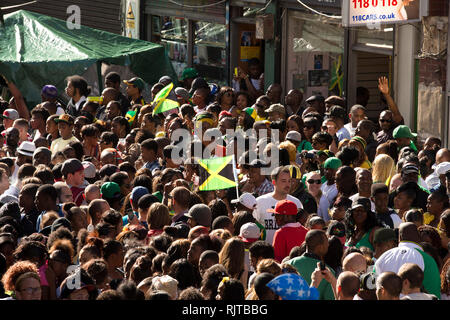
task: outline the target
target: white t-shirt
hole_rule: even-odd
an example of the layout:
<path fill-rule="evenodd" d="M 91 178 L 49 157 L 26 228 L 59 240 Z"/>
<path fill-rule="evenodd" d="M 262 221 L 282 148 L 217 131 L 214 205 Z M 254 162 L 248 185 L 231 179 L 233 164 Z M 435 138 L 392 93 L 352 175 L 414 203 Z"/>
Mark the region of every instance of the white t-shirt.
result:
<path fill-rule="evenodd" d="M 394 228 L 395 230 L 395 228 L 399 228 L 400 224 L 403 223 L 402 219 L 397 215 L 399 214 L 391 214 L 390 216 L 393 222 Z"/>
<path fill-rule="evenodd" d="M 57 116 L 64 114 L 65 114 L 65 113 L 64 109 L 58 106 L 56 111 L 56 115 L 59 115 Z"/>
<path fill-rule="evenodd" d="M 355 134 L 356 127 L 352 127 L 352 123 L 350 122 L 344 125 L 344 126 L 350 134 L 350 135 L 352 138 Z"/>
<path fill-rule="evenodd" d="M 328 183 L 326 181 L 321 187 L 322 194 L 326 196 L 330 204 L 333 203 L 333 202 L 336 197 L 338 193 L 335 183 L 331 185 L 328 185 Z"/>
<path fill-rule="evenodd" d="M 359 193 L 357 193 L 355 194 L 348 198 L 352 201 L 352 202 L 358 198 L 359 197 Z M 373 201 L 371 200 L 370 199 L 371 204 L 371 208 L 372 212 L 375 212 L 375 205 Z"/>
<path fill-rule="evenodd" d="M 276 200 L 273 196 L 273 192 L 266 194 L 261 196 L 256 199 L 256 208 L 253 212 L 253 215 L 256 220 L 265 227 L 266 231 L 266 237 L 265 242 L 266 242 L 272 245 L 275 232 L 279 228 L 276 223 L 275 219 L 272 215 L 273 213 L 266 211 L 269 209 L 273 209 L 280 200 Z M 301 202 L 296 198 L 288 194 L 286 199 L 292 201 L 297 205 L 297 209 L 303 208 Z"/>
<path fill-rule="evenodd" d="M 385 252 L 379 257 L 375 263 L 375 271 L 377 275 L 380 275 L 381 273 L 390 271 L 391 272 L 397 273 L 402 265 L 406 263 L 410 263 L 417 264 L 423 271 L 425 267 L 424 261 L 422 255 L 415 248 L 422 250 L 420 246 L 414 243 L 410 242 L 400 242 L 398 246 L 389 250 Z"/>

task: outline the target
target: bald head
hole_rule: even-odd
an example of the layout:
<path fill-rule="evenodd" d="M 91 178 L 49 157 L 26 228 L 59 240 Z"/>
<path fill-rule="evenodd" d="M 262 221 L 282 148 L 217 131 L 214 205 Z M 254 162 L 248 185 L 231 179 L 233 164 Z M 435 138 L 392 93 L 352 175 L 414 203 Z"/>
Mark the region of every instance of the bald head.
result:
<path fill-rule="evenodd" d="M 107 105 L 110 101 L 114 101 L 117 100 L 118 96 L 118 91 L 115 89 L 111 87 L 110 87 L 103 89 L 102 94 L 103 100 L 102 105 Z"/>
<path fill-rule="evenodd" d="M 450 150 L 446 148 L 443 148 L 439 150 L 436 155 L 436 164 L 439 164 L 443 162 L 450 162 Z"/>
<path fill-rule="evenodd" d="M 296 89 L 293 89 L 289 91 L 285 98 L 285 104 L 289 106 L 294 107 L 299 106 L 303 99 L 303 95 L 300 90 Z"/>
<path fill-rule="evenodd" d="M 360 288 L 360 280 L 358 276 L 353 272 L 347 271 L 343 271 L 339 276 L 337 280 L 338 300 L 353 300 L 353 298 L 358 292 Z"/>
<path fill-rule="evenodd" d="M 96 199 L 92 201 L 91 201 L 88 208 L 88 213 L 92 220 L 92 224 L 95 226 L 101 219 L 102 214 L 110 209 L 110 207 L 107 201 L 103 199 Z"/>
<path fill-rule="evenodd" d="M 92 201 L 96 199 L 101 199 L 101 195 L 99 186 L 95 184 L 91 184 L 87 186 L 85 190 L 85 199 L 88 204 Z"/>
<path fill-rule="evenodd" d="M 356 274 L 358 274 L 366 272 L 367 268 L 367 262 L 365 257 L 361 254 L 357 252 L 353 252 L 345 257 L 343 261 L 343 270 L 352 272 Z"/>
<path fill-rule="evenodd" d="M 419 233 L 416 224 L 415 224 L 411 222 L 404 222 L 406 223 L 401 223 L 399 227 L 399 241 L 410 241 L 418 243 L 421 242 Z"/>

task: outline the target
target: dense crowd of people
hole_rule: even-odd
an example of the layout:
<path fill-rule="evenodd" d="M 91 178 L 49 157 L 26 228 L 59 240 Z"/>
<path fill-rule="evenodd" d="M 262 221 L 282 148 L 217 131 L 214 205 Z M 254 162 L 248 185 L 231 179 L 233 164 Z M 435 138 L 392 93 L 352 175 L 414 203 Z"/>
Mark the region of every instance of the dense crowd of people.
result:
<path fill-rule="evenodd" d="M 423 142 L 407 126 L 390 92 L 387 78 L 379 78 L 380 104 L 385 107 L 374 123 L 368 116 L 369 91 L 363 87 L 357 89 L 357 104 L 349 107 L 339 95 L 303 97 L 301 90 L 291 89 L 283 98 L 281 85 L 272 83 L 264 93 L 262 72 L 257 60 L 251 59 L 247 73 L 240 67 L 231 87 L 211 85 L 192 68 L 185 69 L 181 80 L 164 76 L 151 87 L 151 102 L 144 98 L 146 83 L 137 77 L 125 81 L 114 71 L 106 75 L 101 97 L 90 97 L 90 86 L 83 77 L 76 75 L 67 78 L 65 92 L 70 99 L 66 104 L 54 84 L 46 84 L 41 91 L 42 103 L 29 109 L 17 85 L 2 76 L 11 98 L 0 100 L 1 119 L 0 186 L 0 298 L 8 300 L 313 300 L 450 300 L 450 261 L 449 256 L 450 216 L 450 150 L 442 147 L 439 137 L 429 137 Z M 213 159 L 234 155 L 235 187 L 203 189 L 205 178 L 197 159 Z M 179 107 L 155 113 L 156 104 L 170 98 L 157 95 L 173 83 L 172 95 Z M 211 177 L 220 179 L 220 173 L 209 172 Z"/>

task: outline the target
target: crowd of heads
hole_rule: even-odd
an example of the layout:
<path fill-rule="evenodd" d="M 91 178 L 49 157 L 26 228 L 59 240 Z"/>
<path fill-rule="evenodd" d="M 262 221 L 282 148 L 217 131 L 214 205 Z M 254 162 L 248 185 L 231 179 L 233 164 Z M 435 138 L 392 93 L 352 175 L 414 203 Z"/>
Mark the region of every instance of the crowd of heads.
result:
<path fill-rule="evenodd" d="M 370 93 L 366 88 L 357 88 L 357 105 L 348 106 L 344 98 L 334 95 L 304 97 L 302 90 L 294 89 L 285 92 L 280 84 L 271 84 L 264 93 L 262 70 L 257 59 L 251 59 L 248 73 L 239 68 L 232 85 L 220 87 L 209 84 L 192 67 L 185 70 L 180 81 L 164 76 L 155 84 L 149 84 L 151 99 L 145 96 L 146 83 L 138 76 L 126 81 L 115 71 L 105 75 L 105 88 L 99 97 L 90 97 L 91 87 L 82 76 L 67 77 L 65 93 L 71 99 L 66 103 L 54 85 L 44 85 L 41 95 L 42 101 L 28 113 L 18 107 L 20 96 L 11 86 L 11 101 L 0 100 L 2 114 L 0 168 L 0 298 L 23 300 L 307 300 L 346 300 L 449 299 L 450 263 L 449 257 L 450 213 L 450 151 L 442 147 L 440 138 L 428 137 L 423 142 L 406 125 L 389 92 L 385 77 L 378 80 L 384 109 L 375 119 L 370 119 L 367 109 Z M 200 161 L 233 156 L 231 179 L 220 170 L 214 173 Z M 159 93 L 173 85 L 166 98 L 175 101 L 179 107 L 157 111 Z M 223 182 L 232 180 L 232 186 L 205 188 L 207 177 Z M 398 249 L 413 250 L 409 243 L 414 243 L 414 260 L 398 258 Z M 386 262 L 392 255 L 401 260 L 394 268 Z"/>

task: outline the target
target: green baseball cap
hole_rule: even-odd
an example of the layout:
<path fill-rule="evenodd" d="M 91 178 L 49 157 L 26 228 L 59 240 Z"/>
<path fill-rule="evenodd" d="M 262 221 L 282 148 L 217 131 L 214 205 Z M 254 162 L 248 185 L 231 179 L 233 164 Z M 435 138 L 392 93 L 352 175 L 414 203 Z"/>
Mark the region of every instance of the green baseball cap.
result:
<path fill-rule="evenodd" d="M 110 199 L 112 199 L 120 197 L 121 193 L 120 187 L 117 183 L 113 182 L 106 182 L 101 186 L 100 190 L 103 198 Z"/>
<path fill-rule="evenodd" d="M 190 78 L 196 78 L 198 77 L 198 73 L 196 69 L 192 68 L 185 68 L 183 71 L 182 75 L 181 80 L 184 80 Z"/>
<path fill-rule="evenodd" d="M 416 133 L 412 133 L 409 127 L 405 125 L 400 125 L 396 127 L 393 132 L 393 137 L 396 138 L 409 138 L 411 139 L 416 138 L 417 134 Z"/>
<path fill-rule="evenodd" d="M 129 80 L 124 80 L 123 82 L 128 85 L 133 85 L 142 91 L 145 87 L 145 83 L 144 82 L 141 78 L 137 77 L 135 77 Z"/>
<path fill-rule="evenodd" d="M 336 157 L 329 157 L 324 163 L 324 168 L 327 169 L 329 169 L 328 168 L 337 170 L 338 168 L 342 166 L 342 163 L 340 159 Z"/>

